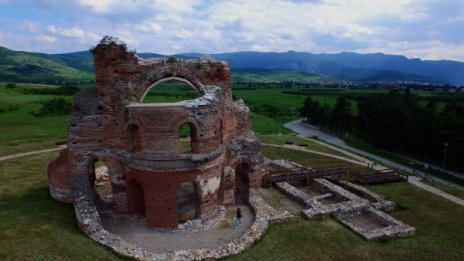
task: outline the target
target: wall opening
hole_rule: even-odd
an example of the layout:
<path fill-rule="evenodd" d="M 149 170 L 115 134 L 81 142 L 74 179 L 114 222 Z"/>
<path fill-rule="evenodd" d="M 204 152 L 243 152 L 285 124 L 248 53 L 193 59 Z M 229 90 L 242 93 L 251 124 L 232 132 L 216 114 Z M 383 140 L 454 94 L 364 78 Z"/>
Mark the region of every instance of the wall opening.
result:
<path fill-rule="evenodd" d="M 183 123 L 185 124 L 181 125 L 178 131 L 179 139 L 179 152 L 182 153 L 188 153 L 195 152 L 196 140 L 196 130 L 194 126 L 190 123 Z"/>
<path fill-rule="evenodd" d="M 109 175 L 108 168 L 102 161 L 97 160 L 92 163 L 89 179 L 91 183 L 90 185 L 94 194 L 94 198 L 96 205 L 99 210 L 112 210 L 114 204 L 113 195 L 113 188 L 110 179 Z"/>
<path fill-rule="evenodd" d="M 198 97 L 202 95 L 193 84 L 182 78 L 171 77 L 169 78 L 163 79 L 152 85 L 141 99 L 143 103 L 174 103 L 196 99 Z"/>
<path fill-rule="evenodd" d="M 129 205 L 129 212 L 130 214 L 134 214 L 140 217 L 145 217 L 146 215 L 145 204 L 145 200 L 143 188 L 140 183 L 132 179 L 128 182 Z"/>
<path fill-rule="evenodd" d="M 248 202 L 249 196 L 249 167 L 246 163 L 241 163 L 236 167 L 235 172 L 235 201 L 237 204 L 241 203 Z"/>
<path fill-rule="evenodd" d="M 196 192 L 196 188 L 194 182 L 184 182 L 177 188 L 176 193 L 177 209 L 178 223 L 184 223 L 189 220 L 197 218 L 197 209 Z"/>

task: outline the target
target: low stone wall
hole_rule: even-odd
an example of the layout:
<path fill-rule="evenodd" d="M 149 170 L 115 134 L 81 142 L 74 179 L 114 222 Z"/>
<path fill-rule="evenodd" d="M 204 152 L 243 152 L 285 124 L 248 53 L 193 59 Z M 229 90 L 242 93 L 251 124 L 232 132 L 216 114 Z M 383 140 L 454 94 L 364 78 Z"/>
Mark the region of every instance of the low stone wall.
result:
<path fill-rule="evenodd" d="M 391 201 L 386 200 L 384 197 L 376 193 L 369 190 L 363 186 L 351 183 L 351 182 L 343 180 L 338 180 L 337 184 L 346 189 L 372 202 L 372 206 L 376 209 L 384 211 L 390 211 L 394 209 L 395 207 L 395 203 Z"/>
<path fill-rule="evenodd" d="M 319 201 L 323 198 L 317 197 L 313 197 L 306 201 L 308 205 L 309 209 L 303 210 L 303 214 L 307 217 L 311 219 L 320 218 L 318 219 L 324 218 L 331 214 L 335 212 L 343 212 L 352 211 L 367 207 L 369 205 L 369 201 L 361 198 L 353 194 L 325 179 L 314 179 L 312 181 L 314 186 L 319 190 L 325 192 L 331 193 L 333 197 L 343 198 L 347 200 L 339 203 L 329 204 L 324 204 Z"/>
<path fill-rule="evenodd" d="M 275 187 L 282 192 L 306 207 L 310 206 L 309 202 L 312 198 L 307 194 L 295 187 L 286 182 L 277 182 L 279 183 L 275 183 Z"/>
<path fill-rule="evenodd" d="M 370 240 L 379 238 L 402 237 L 413 235 L 415 234 L 415 228 L 407 225 L 383 212 L 375 209 L 371 207 L 359 210 L 350 212 L 339 212 L 332 214 L 336 219 L 343 224 L 349 227 L 357 233 L 367 240 Z M 373 219 L 378 222 L 382 224 L 383 227 L 369 230 L 362 227 L 349 221 L 356 216 L 362 216 Z"/>
<path fill-rule="evenodd" d="M 92 200 L 87 198 L 83 194 L 75 200 L 75 209 L 78 222 L 81 227 L 91 238 L 100 243 L 109 247 L 120 254 L 136 258 L 140 260 L 194 260 L 217 259 L 237 254 L 249 247 L 265 233 L 268 227 L 269 223 L 278 223 L 293 220 L 296 218 L 287 211 L 281 212 L 274 209 L 259 196 L 251 196 L 249 202 L 255 213 L 255 219 L 250 229 L 242 236 L 228 243 L 212 249 L 197 249 L 177 250 L 172 252 L 162 253 L 152 253 L 135 244 L 128 242 L 120 237 L 109 232 L 103 228 L 98 212 Z"/>

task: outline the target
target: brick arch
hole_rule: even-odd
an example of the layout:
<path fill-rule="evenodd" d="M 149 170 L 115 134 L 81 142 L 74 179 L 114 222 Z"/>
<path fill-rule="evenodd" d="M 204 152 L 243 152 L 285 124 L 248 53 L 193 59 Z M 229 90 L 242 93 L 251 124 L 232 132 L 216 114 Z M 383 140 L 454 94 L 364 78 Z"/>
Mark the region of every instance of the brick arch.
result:
<path fill-rule="evenodd" d="M 198 125 L 195 120 L 194 120 L 190 117 L 187 118 L 184 118 L 179 120 L 172 125 L 175 129 L 174 129 L 177 133 L 177 137 L 181 136 L 180 135 L 180 129 L 183 125 L 187 124 L 190 125 L 191 130 L 191 150 L 194 154 L 199 152 L 199 138 L 200 138 L 199 134 L 200 130 Z M 180 139 L 178 139 L 179 144 L 177 145 L 180 146 Z"/>
<path fill-rule="evenodd" d="M 161 83 L 166 81 L 173 80 L 183 82 L 192 87 L 198 96 L 203 96 L 205 93 L 205 91 L 201 84 L 197 82 L 196 84 L 191 80 L 186 77 L 168 76 L 164 77 L 158 77 L 155 81 L 151 81 L 146 84 L 144 88 L 144 91 L 139 101 L 139 102 L 143 102 L 147 94 L 152 88 Z"/>

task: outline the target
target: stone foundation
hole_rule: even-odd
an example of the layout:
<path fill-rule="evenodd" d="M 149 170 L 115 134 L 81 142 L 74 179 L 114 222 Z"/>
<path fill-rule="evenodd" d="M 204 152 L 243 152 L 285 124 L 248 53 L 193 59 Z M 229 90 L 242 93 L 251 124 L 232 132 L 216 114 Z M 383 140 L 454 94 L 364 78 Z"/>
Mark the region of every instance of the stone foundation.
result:
<path fill-rule="evenodd" d="M 366 187 L 351 183 L 351 182 L 344 180 L 340 180 L 336 182 L 336 183 L 347 190 L 348 190 L 355 194 L 368 200 L 372 203 L 372 206 L 376 209 L 389 212 L 395 208 L 395 203 L 391 201 L 386 200 L 384 197 L 378 194 L 367 189 Z"/>
<path fill-rule="evenodd" d="M 347 226 L 367 240 L 382 238 L 399 237 L 414 235 L 415 229 L 378 210 L 383 209 L 390 210 L 394 208 L 394 203 L 386 200 L 381 196 L 362 187 L 343 180 L 338 181 L 337 183 L 354 192 L 356 195 L 350 192 L 326 179 L 313 179 L 311 185 L 324 195 L 312 196 L 285 182 L 280 182 L 275 184 L 276 188 L 301 204 L 307 209 L 301 210 L 305 216 L 311 219 L 319 219 L 332 216 L 340 222 Z M 323 200 L 331 197 L 339 201 L 338 203 L 324 203 Z"/>
<path fill-rule="evenodd" d="M 402 237 L 414 235 L 415 229 L 388 215 L 383 212 L 371 207 L 366 208 L 350 212 L 339 212 L 332 214 L 338 221 L 347 226 L 367 240 L 382 238 L 386 239 L 392 237 Z M 365 224 L 370 222 L 362 219 L 363 218 L 372 221 L 378 224 L 376 227 L 370 227 Z M 355 222 L 355 218 L 361 218 L 362 222 Z"/>

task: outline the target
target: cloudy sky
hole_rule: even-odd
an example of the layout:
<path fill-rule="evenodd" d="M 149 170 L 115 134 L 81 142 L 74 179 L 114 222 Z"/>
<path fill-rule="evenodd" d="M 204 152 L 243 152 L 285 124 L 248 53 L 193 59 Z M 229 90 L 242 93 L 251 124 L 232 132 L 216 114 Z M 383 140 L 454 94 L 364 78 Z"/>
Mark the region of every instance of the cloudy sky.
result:
<path fill-rule="evenodd" d="M 214 53 L 240 51 L 271 51 L 284 52 L 290 50 L 318 53 L 324 52 L 329 53 L 348 51 L 363 53 L 382 52 L 426 59 L 448 59 L 464 61 L 464 0 L 246 0 L 229 0 L 225 1 L 201 0 L 0 0 L 0 45 L 16 50 L 58 53 L 86 50 L 95 45 L 105 35 L 114 35 L 127 43 L 129 49 L 134 49 L 140 52 L 153 52 L 165 54 L 188 52 Z"/>

